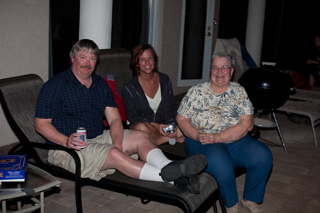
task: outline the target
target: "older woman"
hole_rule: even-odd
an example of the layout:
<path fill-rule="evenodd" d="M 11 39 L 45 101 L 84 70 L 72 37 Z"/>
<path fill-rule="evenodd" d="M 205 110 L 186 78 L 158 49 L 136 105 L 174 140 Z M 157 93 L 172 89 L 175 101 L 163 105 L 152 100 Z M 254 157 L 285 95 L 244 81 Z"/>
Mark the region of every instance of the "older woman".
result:
<path fill-rule="evenodd" d="M 153 140 L 156 145 L 159 145 L 169 141 L 170 138 L 174 138 L 178 142 L 184 142 L 184 137 L 178 127 L 176 127 L 174 133 L 170 132 L 164 132 L 162 127 L 167 127 L 169 124 L 176 123 L 175 117 L 174 98 L 171 81 L 167 75 L 157 71 L 158 57 L 153 47 L 148 44 L 140 44 L 133 48 L 131 53 L 130 66 L 136 72 L 136 76 L 131 79 L 125 86 L 122 92 L 122 96 L 128 120 L 130 123 L 130 129 L 146 131 Z"/>
<path fill-rule="evenodd" d="M 272 155 L 269 149 L 262 143 L 250 137 L 246 134 L 253 128 L 253 116 L 254 110 L 245 90 L 238 83 L 230 82 L 234 69 L 234 62 L 229 54 L 223 53 L 218 53 L 213 55 L 211 63 L 211 81 L 195 85 L 191 88 L 183 99 L 179 107 L 176 119 L 182 132 L 186 135 L 185 142 L 185 147 L 188 154 L 192 155 L 200 153 L 205 154 L 208 160 L 208 165 L 206 171 L 212 174 L 217 180 L 224 201 L 227 208 L 228 213 L 235 213 L 239 212 L 239 205 L 253 213 L 258 213 L 263 212 L 262 206 L 257 203 L 262 203 L 264 195 L 266 183 L 272 167 Z M 245 186 L 243 197 L 239 200 L 237 192 L 234 167 L 241 167 L 247 170 Z"/>

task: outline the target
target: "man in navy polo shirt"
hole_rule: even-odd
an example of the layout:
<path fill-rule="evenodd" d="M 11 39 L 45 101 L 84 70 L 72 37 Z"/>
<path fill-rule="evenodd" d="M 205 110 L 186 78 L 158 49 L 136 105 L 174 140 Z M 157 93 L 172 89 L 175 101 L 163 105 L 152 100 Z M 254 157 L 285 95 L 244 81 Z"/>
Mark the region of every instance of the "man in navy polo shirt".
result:
<path fill-rule="evenodd" d="M 113 94 L 106 81 L 93 73 L 99 58 L 99 48 L 92 40 L 84 39 L 75 43 L 70 51 L 71 65 L 67 71 L 58 74 L 44 84 L 39 94 L 35 115 L 35 126 L 37 131 L 46 138 L 47 142 L 61 145 L 71 149 L 76 149 L 81 161 L 81 177 L 98 180 L 107 175 L 113 173 L 116 169 L 128 176 L 139 179 L 155 181 L 165 181 L 173 183 L 181 189 L 199 194 L 200 188 L 197 175 L 206 167 L 207 161 L 205 155 L 196 155 L 181 161 L 173 162 L 164 156 L 161 150 L 155 146 L 145 132 L 123 129 L 121 118 Z M 75 172 L 75 165 L 71 156 L 64 151 L 50 150 L 48 160 L 53 164 L 72 172 Z M 87 131 L 87 147 L 83 149 L 79 148 L 81 142 L 80 135 L 75 133 L 78 127 L 84 127 Z M 103 120 L 104 115 L 109 125 L 109 130 L 105 130 Z"/>

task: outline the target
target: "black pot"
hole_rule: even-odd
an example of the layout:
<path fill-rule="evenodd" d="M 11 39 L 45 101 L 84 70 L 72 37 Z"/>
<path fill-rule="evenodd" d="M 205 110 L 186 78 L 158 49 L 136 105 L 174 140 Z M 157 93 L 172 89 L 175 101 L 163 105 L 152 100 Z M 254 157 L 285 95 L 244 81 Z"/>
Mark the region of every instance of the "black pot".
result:
<path fill-rule="evenodd" d="M 247 91 L 249 98 L 253 105 L 256 110 L 265 110 L 276 109 L 282 106 L 287 100 L 293 88 L 293 83 L 292 79 L 289 74 L 281 72 L 277 70 L 266 69 L 260 68 L 251 68 L 244 72 L 242 76 L 240 77 L 239 82 L 245 89 Z"/>

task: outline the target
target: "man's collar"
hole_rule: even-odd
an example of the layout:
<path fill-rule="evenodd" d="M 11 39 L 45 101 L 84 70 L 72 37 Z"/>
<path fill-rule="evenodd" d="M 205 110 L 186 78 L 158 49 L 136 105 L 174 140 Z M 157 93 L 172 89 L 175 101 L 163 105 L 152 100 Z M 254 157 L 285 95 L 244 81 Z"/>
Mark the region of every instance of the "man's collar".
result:
<path fill-rule="evenodd" d="M 67 75 L 70 81 L 78 86 L 83 86 L 83 85 L 77 78 L 73 72 L 71 68 L 71 65 L 67 71 Z M 92 83 L 90 87 L 90 88 L 95 87 L 95 86 L 98 82 L 97 77 L 93 72 L 91 75 L 92 79 Z"/>

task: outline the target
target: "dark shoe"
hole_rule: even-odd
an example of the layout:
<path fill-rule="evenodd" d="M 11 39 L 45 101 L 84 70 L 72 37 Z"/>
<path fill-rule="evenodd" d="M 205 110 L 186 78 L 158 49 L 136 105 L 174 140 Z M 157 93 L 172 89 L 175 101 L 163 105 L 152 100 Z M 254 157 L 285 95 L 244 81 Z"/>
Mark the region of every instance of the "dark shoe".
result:
<path fill-rule="evenodd" d="M 179 178 L 174 181 L 174 185 L 178 187 L 180 189 L 184 191 L 187 191 L 195 194 L 199 194 L 200 192 L 200 184 L 198 175 L 193 175 L 189 177 L 183 177 Z"/>
<path fill-rule="evenodd" d="M 300 119 L 299 116 L 297 116 L 293 114 L 289 114 L 288 117 L 288 119 L 294 123 L 299 124 L 300 123 Z"/>
<path fill-rule="evenodd" d="M 161 171 L 161 176 L 164 181 L 173 181 L 179 178 L 199 174 L 207 165 L 207 160 L 206 156 L 202 154 L 197 154 L 199 155 L 193 155 L 183 160 L 178 161 L 174 161 L 165 166 Z"/>

